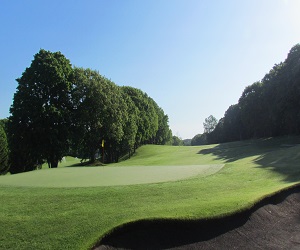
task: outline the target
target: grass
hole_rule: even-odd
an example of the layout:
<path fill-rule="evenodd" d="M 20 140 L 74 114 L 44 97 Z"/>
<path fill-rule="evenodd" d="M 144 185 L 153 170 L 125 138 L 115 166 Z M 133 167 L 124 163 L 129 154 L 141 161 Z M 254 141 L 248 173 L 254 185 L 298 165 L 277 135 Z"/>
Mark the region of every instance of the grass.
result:
<path fill-rule="evenodd" d="M 157 183 L 171 181 L 175 181 L 183 179 L 210 175 L 216 173 L 225 165 L 219 164 L 217 165 L 202 165 L 180 166 L 147 166 L 113 167 L 109 166 L 95 167 L 81 167 L 49 169 L 42 171 L 37 171 L 14 175 L 1 178 L 1 184 L 4 185 L 22 187 L 85 187 L 108 186 L 128 185 L 139 184 Z"/>
<path fill-rule="evenodd" d="M 139 149 L 136 156 L 127 161 L 112 165 L 112 167 L 151 166 L 171 166 L 207 164 L 226 164 L 217 174 L 169 182 L 138 185 L 74 188 L 16 187 L 1 184 L 4 177 L 0 177 L 0 194 L 1 199 L 0 216 L 0 221 L 2 232 L 0 236 L 0 249 L 88 249 L 102 236 L 117 226 L 134 220 L 160 218 L 174 218 L 191 219 L 218 216 L 233 212 L 250 206 L 261 197 L 296 183 L 300 182 L 300 149 L 298 137 L 251 141 L 216 145 L 193 147 L 144 146 Z M 50 172 L 42 170 L 46 174 Z"/>
<path fill-rule="evenodd" d="M 79 164 L 80 164 L 80 159 L 76 157 L 68 156 L 67 156 L 63 158 L 61 162 L 58 163 L 58 168 L 62 168 L 71 166 L 75 166 Z M 48 168 L 48 163 L 44 163 L 42 166 L 42 169 L 48 169 L 49 167 Z"/>

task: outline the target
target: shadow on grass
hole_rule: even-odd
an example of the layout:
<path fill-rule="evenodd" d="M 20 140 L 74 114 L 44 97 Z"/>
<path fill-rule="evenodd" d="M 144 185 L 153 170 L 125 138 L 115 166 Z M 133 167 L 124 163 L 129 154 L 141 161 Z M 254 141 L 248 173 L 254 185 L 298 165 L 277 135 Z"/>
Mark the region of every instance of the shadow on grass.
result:
<path fill-rule="evenodd" d="M 76 163 L 75 163 L 71 165 L 65 166 L 68 167 L 99 167 L 107 165 L 105 164 L 104 164 L 100 161 L 93 161 L 95 162 L 87 161 L 82 161 L 84 162 Z"/>
<path fill-rule="evenodd" d="M 285 181 L 290 182 L 300 181 L 300 136 L 294 137 L 289 137 L 273 138 L 253 140 L 220 144 L 212 148 L 200 150 L 198 153 L 204 155 L 210 154 L 214 155 L 217 159 L 225 161 L 227 163 L 233 162 L 238 160 L 242 160 L 249 157 L 255 157 L 252 161 L 262 168 L 266 168 L 279 173 L 285 176 Z"/>

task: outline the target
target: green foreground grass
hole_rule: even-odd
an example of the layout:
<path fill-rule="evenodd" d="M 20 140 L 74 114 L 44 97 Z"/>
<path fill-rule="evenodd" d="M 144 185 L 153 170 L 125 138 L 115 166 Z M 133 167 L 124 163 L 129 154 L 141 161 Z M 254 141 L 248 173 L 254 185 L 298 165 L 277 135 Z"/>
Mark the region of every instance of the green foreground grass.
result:
<path fill-rule="evenodd" d="M 176 181 L 139 185 L 73 188 L 18 187 L 1 184 L 2 177 L 0 175 L 0 221 L 2 232 L 0 236 L 0 249 L 88 249 L 103 235 L 121 224 L 141 219 L 168 218 L 193 219 L 218 216 L 230 213 L 248 207 L 264 196 L 283 188 L 299 183 L 300 179 L 300 137 L 292 137 L 266 140 L 261 140 L 195 147 L 143 146 L 138 151 L 135 157 L 127 161 L 112 165 L 112 167 L 125 166 L 160 166 L 226 164 L 217 174 Z"/>

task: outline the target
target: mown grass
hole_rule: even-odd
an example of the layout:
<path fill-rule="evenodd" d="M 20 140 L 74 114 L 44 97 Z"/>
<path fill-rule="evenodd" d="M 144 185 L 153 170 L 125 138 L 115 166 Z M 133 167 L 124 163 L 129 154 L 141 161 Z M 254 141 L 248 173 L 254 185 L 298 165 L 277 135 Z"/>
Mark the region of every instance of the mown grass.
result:
<path fill-rule="evenodd" d="M 172 182 L 153 184 L 105 187 L 71 188 L 45 188 L 1 186 L 0 176 L 0 195 L 1 199 L 0 218 L 2 233 L 0 237 L 0 249 L 88 249 L 103 235 L 117 226 L 131 221 L 148 218 L 174 218 L 191 219 L 218 216 L 251 206 L 255 201 L 266 195 L 288 186 L 300 182 L 300 146 L 296 145 L 300 141 L 298 137 L 262 140 L 197 147 L 143 146 L 137 153 L 136 157 L 118 165 L 126 166 L 191 164 L 195 166 L 195 161 L 202 164 L 226 164 L 224 168 L 214 175 Z"/>
<path fill-rule="evenodd" d="M 109 166 L 93 167 L 69 167 L 30 172 L 26 173 L 3 177 L 1 179 L 1 184 L 3 185 L 27 187 L 85 187 L 108 186 L 127 185 L 140 184 L 157 183 L 171 181 L 176 181 L 189 178 L 201 177 L 216 173 L 225 165 L 219 164 L 217 165 L 201 165 L 179 166 L 123 166 L 113 167 Z"/>

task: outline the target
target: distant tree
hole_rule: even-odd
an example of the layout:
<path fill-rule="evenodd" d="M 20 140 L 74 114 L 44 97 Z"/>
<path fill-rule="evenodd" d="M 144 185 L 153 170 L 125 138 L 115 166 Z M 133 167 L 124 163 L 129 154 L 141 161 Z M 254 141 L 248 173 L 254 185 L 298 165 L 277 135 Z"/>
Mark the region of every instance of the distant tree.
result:
<path fill-rule="evenodd" d="M 29 68 L 26 68 L 21 77 L 17 79 L 18 84 L 17 91 L 14 96 L 13 103 L 10 110 L 11 114 L 8 125 L 12 157 L 13 162 L 10 171 L 14 173 L 33 170 L 40 163 L 45 159 L 51 168 L 57 167 L 58 163 L 67 151 L 69 146 L 70 111 L 71 107 L 70 98 L 72 68 L 70 62 L 59 52 L 54 53 L 41 49 L 35 56 Z"/>
<path fill-rule="evenodd" d="M 7 138 L 4 128 L 1 123 L 0 126 L 0 174 L 4 174 L 8 171 L 9 165 L 9 161 L 8 163 L 9 157 L 9 152 Z"/>
<path fill-rule="evenodd" d="M 183 142 L 184 146 L 191 146 L 191 143 L 192 139 L 184 139 Z"/>
<path fill-rule="evenodd" d="M 191 146 L 202 145 L 208 144 L 207 143 L 207 134 L 205 133 L 203 134 L 198 134 L 193 137 L 191 141 Z"/>
<path fill-rule="evenodd" d="M 224 118 L 221 118 L 218 122 L 218 123 L 215 128 L 211 133 L 207 133 L 206 136 L 206 138 L 207 144 L 211 144 L 223 142 L 224 138 Z"/>
<path fill-rule="evenodd" d="M 182 146 L 183 145 L 183 141 L 178 137 L 176 136 L 172 136 L 172 145 L 175 146 Z"/>
<path fill-rule="evenodd" d="M 296 44 L 298 45 L 293 46 L 289 52 L 287 58 L 284 63 L 285 65 L 282 70 L 282 74 L 283 76 L 281 82 L 281 87 L 280 89 L 281 93 L 284 93 L 282 102 L 281 111 L 281 115 L 282 123 L 284 124 L 283 128 L 284 134 L 300 134 L 300 73 L 300 44 Z"/>
<path fill-rule="evenodd" d="M 240 106 L 237 104 L 230 106 L 225 113 L 224 117 L 220 119 L 215 129 L 209 139 L 213 139 L 213 142 L 209 142 L 212 143 L 216 143 L 233 141 L 242 140 L 242 127 L 240 111 Z"/>
<path fill-rule="evenodd" d="M 164 114 L 164 113 L 163 109 L 159 107 L 155 101 L 151 98 L 149 96 L 150 101 L 151 101 L 153 106 L 158 117 L 158 127 L 154 138 L 153 139 L 153 143 L 161 145 L 169 144 L 172 139 L 172 133 L 170 129 L 168 124 L 169 120 L 168 116 Z"/>
<path fill-rule="evenodd" d="M 218 122 L 218 121 L 214 116 L 210 115 L 210 116 L 206 118 L 204 123 L 203 124 L 204 129 L 204 133 L 208 133 L 212 132 L 215 128 Z"/>
<path fill-rule="evenodd" d="M 147 94 L 140 90 L 132 87 L 124 86 L 123 91 L 130 97 L 132 101 L 135 105 L 138 111 L 137 116 L 137 126 L 138 128 L 136 136 L 135 147 L 136 149 L 140 145 L 148 143 L 154 143 L 155 138 L 158 128 L 158 116 L 156 112 L 155 108 L 153 104 L 153 101 Z"/>
<path fill-rule="evenodd" d="M 264 110 L 262 91 L 262 82 L 256 82 L 251 85 L 246 87 L 241 96 L 239 100 L 239 104 L 241 109 L 241 120 L 245 129 L 245 139 L 252 138 L 256 138 L 263 134 L 263 127 L 264 115 L 263 108 Z"/>
<path fill-rule="evenodd" d="M 237 104 L 230 106 L 223 117 L 212 132 L 208 134 L 208 139 L 209 143 L 222 142 L 245 139 L 259 138 L 275 136 L 300 134 L 300 44 L 296 44 L 290 51 L 285 61 L 275 65 L 264 77 L 261 81 L 258 81 L 246 87 L 243 92 Z"/>

